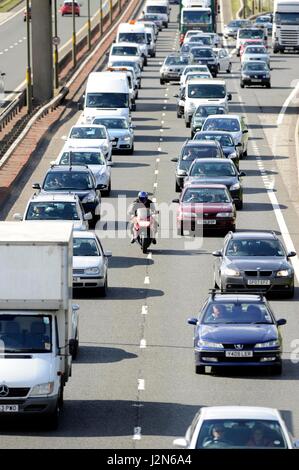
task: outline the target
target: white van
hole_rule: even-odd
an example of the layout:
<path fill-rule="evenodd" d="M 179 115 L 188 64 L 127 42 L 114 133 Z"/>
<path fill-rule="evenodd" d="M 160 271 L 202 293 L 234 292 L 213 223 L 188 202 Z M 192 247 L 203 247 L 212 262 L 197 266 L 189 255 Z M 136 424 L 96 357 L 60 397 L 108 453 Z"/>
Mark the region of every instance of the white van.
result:
<path fill-rule="evenodd" d="M 150 57 L 155 57 L 156 55 L 156 46 L 154 33 L 152 28 L 146 27 L 145 29 L 147 40 L 148 53 Z"/>
<path fill-rule="evenodd" d="M 147 65 L 148 50 L 146 33 L 144 25 L 140 23 L 133 23 L 135 24 L 127 23 L 121 23 L 119 26 L 117 31 L 116 42 L 121 43 L 134 43 L 139 45 L 144 59 L 144 65 Z"/>
<path fill-rule="evenodd" d="M 124 42 L 120 43 L 115 43 L 111 46 L 108 60 L 108 66 L 110 66 L 110 62 L 124 59 L 128 60 L 132 58 L 137 59 L 141 69 L 143 69 L 144 61 L 145 59 L 139 46 L 139 44 L 133 43 Z"/>
<path fill-rule="evenodd" d="M 120 73 L 118 72 L 123 72 L 127 76 L 129 88 L 130 96 L 131 108 L 132 112 L 136 110 L 135 98 L 136 99 L 138 94 L 137 89 L 137 87 L 135 87 L 133 72 L 124 67 L 108 67 L 104 70 L 106 71 L 115 72 Z"/>
<path fill-rule="evenodd" d="M 88 77 L 84 99 L 84 105 L 81 122 L 84 122 L 88 124 L 92 123 L 97 116 L 111 114 L 116 114 L 124 116 L 130 121 L 130 93 L 126 74 L 122 72 L 91 72 Z"/>
<path fill-rule="evenodd" d="M 160 16 L 163 23 L 163 26 L 168 27 L 168 25 L 170 9 L 168 0 L 148 0 L 145 5 L 144 12 L 144 14 L 156 14 Z"/>
<path fill-rule="evenodd" d="M 232 98 L 231 94 L 227 92 L 225 80 L 205 79 L 191 79 L 186 84 L 185 103 L 184 110 L 186 127 L 190 127 L 190 125 L 193 114 L 199 105 L 212 104 L 219 106 L 223 106 L 228 114 L 228 103 Z"/>

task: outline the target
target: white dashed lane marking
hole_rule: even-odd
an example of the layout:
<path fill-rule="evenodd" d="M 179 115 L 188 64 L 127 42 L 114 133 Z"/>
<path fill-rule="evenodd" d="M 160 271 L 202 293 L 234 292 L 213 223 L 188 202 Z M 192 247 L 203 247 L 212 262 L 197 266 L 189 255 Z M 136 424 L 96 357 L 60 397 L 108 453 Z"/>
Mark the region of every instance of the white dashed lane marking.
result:
<path fill-rule="evenodd" d="M 148 313 L 148 307 L 147 305 L 143 305 L 142 308 L 141 314 L 143 315 L 147 315 Z"/>
<path fill-rule="evenodd" d="M 143 379 L 138 379 L 138 390 L 145 390 L 145 380 Z"/>
<path fill-rule="evenodd" d="M 135 427 L 134 429 L 133 440 L 141 440 L 141 427 Z"/>
<path fill-rule="evenodd" d="M 141 339 L 140 344 L 140 348 L 144 349 L 145 347 L 146 349 L 146 340 L 145 339 Z"/>

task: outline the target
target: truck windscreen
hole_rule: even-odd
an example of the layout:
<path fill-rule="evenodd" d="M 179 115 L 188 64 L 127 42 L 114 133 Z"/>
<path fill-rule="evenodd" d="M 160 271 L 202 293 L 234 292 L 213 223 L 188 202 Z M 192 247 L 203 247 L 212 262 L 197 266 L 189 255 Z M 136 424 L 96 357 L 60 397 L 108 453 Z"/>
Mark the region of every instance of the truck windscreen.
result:
<path fill-rule="evenodd" d="M 185 23 L 191 23 L 210 24 L 211 22 L 211 17 L 210 13 L 206 11 L 190 10 L 184 10 L 182 14 L 182 22 Z"/>
<path fill-rule="evenodd" d="M 299 25 L 299 12 L 283 13 L 279 13 L 277 12 L 275 16 L 275 22 L 278 24 L 295 25 Z"/>
<path fill-rule="evenodd" d="M 0 315 L 0 344 L 1 352 L 10 353 L 48 353 L 52 351 L 52 327 L 51 329 L 52 320 L 51 316 L 35 314 L 36 315 L 8 314 Z"/>

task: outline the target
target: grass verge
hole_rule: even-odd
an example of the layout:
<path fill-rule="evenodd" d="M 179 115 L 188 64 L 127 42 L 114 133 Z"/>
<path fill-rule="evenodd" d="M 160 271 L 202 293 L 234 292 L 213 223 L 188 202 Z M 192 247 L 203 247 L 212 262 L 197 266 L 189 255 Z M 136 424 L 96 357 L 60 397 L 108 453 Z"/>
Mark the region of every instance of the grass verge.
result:
<path fill-rule="evenodd" d="M 22 0 L 3 0 L 5 1 L 0 1 L 0 13 L 4 13 L 9 11 L 19 4 L 22 3 Z"/>

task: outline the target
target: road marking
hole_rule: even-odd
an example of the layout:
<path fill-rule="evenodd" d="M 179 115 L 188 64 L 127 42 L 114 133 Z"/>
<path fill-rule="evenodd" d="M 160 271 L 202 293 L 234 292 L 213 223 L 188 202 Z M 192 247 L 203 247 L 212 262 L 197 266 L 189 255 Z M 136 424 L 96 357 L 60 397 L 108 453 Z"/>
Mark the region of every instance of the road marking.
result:
<path fill-rule="evenodd" d="M 164 132 L 164 129 L 160 128 L 160 132 Z"/>
<path fill-rule="evenodd" d="M 23 6 L 21 9 L 16 12 L 8 18 L 7 18 L 2 22 L 0 23 L 1 27 L 3 25 L 17 16 L 22 12 L 24 11 L 24 10 Z"/>
<path fill-rule="evenodd" d="M 152 252 L 151 252 L 147 255 L 147 259 L 152 259 Z M 152 198 L 153 202 L 156 202 L 156 198 Z"/>
<path fill-rule="evenodd" d="M 161 147 L 158 147 L 157 151 L 158 149 L 158 152 L 160 152 L 162 151 Z"/>
<path fill-rule="evenodd" d="M 156 162 L 159 163 L 160 162 L 160 158 L 156 158 Z"/>
<path fill-rule="evenodd" d="M 164 100 L 164 103 L 167 103 L 168 101 L 169 100 Z M 165 109 L 166 109 L 166 108 L 165 107 Z"/>
<path fill-rule="evenodd" d="M 161 136 L 159 140 L 160 140 L 161 143 L 163 140 L 163 138 Z"/>
<path fill-rule="evenodd" d="M 157 175 L 159 174 L 159 171 L 157 170 L 155 170 L 154 174 Z"/>
<path fill-rule="evenodd" d="M 0 52 L 0 55 L 4 54 L 2 53 L 4 52 Z"/>
<path fill-rule="evenodd" d="M 3 52 L 6 52 L 10 49 L 7 48 L 3 50 L 5 51 Z"/>
<path fill-rule="evenodd" d="M 145 380 L 143 379 L 138 379 L 138 390 L 145 390 Z"/>
<path fill-rule="evenodd" d="M 164 120 L 162 120 L 161 122 L 162 126 L 164 124 Z"/>
<path fill-rule="evenodd" d="M 162 108 L 165 110 L 168 108 L 165 106 Z"/>
<path fill-rule="evenodd" d="M 157 188 L 158 184 L 156 181 L 153 186 L 155 188 Z"/>
<path fill-rule="evenodd" d="M 18 42 L 14 43 L 14 46 L 17 46 L 18 44 Z"/>
<path fill-rule="evenodd" d="M 286 111 L 288 107 L 291 103 L 296 95 L 299 89 L 299 81 L 298 81 L 295 87 L 290 94 L 284 103 L 277 119 L 277 124 L 278 126 L 282 124 L 285 114 Z"/>
<path fill-rule="evenodd" d="M 142 308 L 141 314 L 143 315 L 147 315 L 148 313 L 148 307 L 147 305 L 143 305 Z"/>
<path fill-rule="evenodd" d="M 17 42 L 22 43 L 24 41 L 21 39 Z"/>
<path fill-rule="evenodd" d="M 146 340 L 145 339 L 141 339 L 140 344 L 140 348 L 146 348 Z"/>
<path fill-rule="evenodd" d="M 149 276 L 145 276 L 144 283 L 144 284 L 148 284 L 146 285 L 150 284 L 150 280 Z"/>
<path fill-rule="evenodd" d="M 134 430 L 133 440 L 141 440 L 141 427 L 135 427 Z"/>
<path fill-rule="evenodd" d="M 13 48 L 15 47 L 12 45 L 9 46 L 11 50 Z"/>
<path fill-rule="evenodd" d="M 165 116 L 166 114 L 167 113 L 162 113 L 162 116 Z"/>

